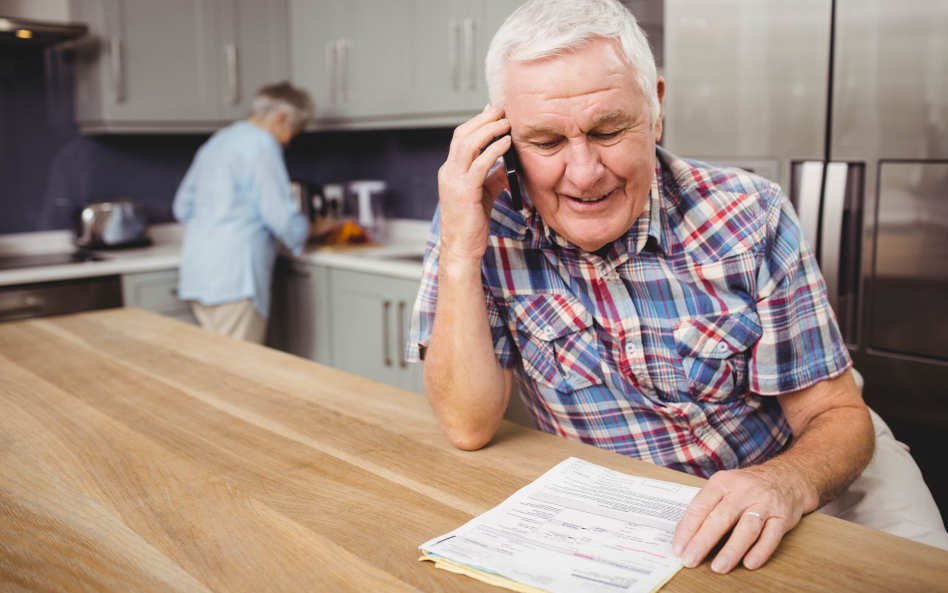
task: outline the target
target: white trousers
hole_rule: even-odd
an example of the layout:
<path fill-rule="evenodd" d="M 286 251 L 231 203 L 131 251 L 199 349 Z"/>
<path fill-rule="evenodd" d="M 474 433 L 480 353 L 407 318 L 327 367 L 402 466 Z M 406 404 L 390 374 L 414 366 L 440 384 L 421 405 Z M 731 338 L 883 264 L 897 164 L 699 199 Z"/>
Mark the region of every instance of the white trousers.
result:
<path fill-rule="evenodd" d="M 193 314 L 203 328 L 219 334 L 237 338 L 242 340 L 263 344 L 266 332 L 266 320 L 259 316 L 254 309 L 250 298 L 238 301 L 216 305 L 204 305 L 196 301 L 190 302 Z"/>
<path fill-rule="evenodd" d="M 870 408 L 876 439 L 874 456 L 864 471 L 836 500 L 818 510 L 823 513 L 943 549 L 948 551 L 948 536 L 940 513 L 916 463 L 910 454 L 908 446 L 896 440 L 886 423 Z"/>

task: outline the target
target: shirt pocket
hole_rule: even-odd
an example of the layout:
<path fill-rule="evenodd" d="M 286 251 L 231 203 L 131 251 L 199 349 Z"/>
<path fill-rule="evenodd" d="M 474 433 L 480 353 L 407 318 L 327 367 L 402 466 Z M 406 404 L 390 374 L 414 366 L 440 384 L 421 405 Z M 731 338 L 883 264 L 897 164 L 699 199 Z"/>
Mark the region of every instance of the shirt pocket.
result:
<path fill-rule="evenodd" d="M 525 371 L 529 377 L 541 384 L 562 392 L 568 392 L 603 383 L 602 361 L 597 345 L 596 330 L 592 316 L 579 300 L 571 295 L 559 293 L 519 295 L 508 297 L 508 306 L 511 313 L 516 337 Z"/>
<path fill-rule="evenodd" d="M 729 397 L 746 395 L 748 387 L 748 365 L 752 348 L 763 334 L 757 311 L 747 310 L 716 315 L 709 315 L 681 321 L 675 326 L 674 335 L 678 352 L 681 357 L 683 369 L 693 398 L 706 401 L 725 399 Z"/>

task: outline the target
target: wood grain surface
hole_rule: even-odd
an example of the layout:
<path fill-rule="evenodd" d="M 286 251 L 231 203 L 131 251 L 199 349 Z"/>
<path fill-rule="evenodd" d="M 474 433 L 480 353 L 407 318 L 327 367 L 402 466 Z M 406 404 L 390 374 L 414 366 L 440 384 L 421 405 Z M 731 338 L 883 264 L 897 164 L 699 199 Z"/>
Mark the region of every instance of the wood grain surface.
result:
<path fill-rule="evenodd" d="M 506 422 L 488 448 L 474 452 L 457 451 L 443 438 L 424 398 L 266 348 L 225 338 L 143 311 L 122 309 L 0 325 L 0 591 L 500 591 L 494 587 L 418 562 L 420 543 L 453 529 L 494 506 L 567 457 L 572 456 L 628 473 L 700 486 L 703 480 Z M 710 572 L 709 563 L 679 573 L 662 591 L 931 591 L 948 589 L 948 552 L 825 516 L 809 515 L 784 541 L 773 558 L 756 572 L 739 569 L 723 577 Z"/>

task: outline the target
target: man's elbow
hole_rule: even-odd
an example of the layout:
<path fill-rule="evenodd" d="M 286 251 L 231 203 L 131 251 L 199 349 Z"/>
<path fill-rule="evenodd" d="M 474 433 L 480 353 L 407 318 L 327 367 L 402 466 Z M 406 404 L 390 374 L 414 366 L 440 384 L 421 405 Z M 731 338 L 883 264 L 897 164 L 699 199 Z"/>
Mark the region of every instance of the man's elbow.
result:
<path fill-rule="evenodd" d="M 452 429 L 445 426 L 444 431 L 452 445 L 459 449 L 467 451 L 474 451 L 482 448 L 488 444 L 493 436 L 493 431 L 483 431 L 468 429 Z"/>

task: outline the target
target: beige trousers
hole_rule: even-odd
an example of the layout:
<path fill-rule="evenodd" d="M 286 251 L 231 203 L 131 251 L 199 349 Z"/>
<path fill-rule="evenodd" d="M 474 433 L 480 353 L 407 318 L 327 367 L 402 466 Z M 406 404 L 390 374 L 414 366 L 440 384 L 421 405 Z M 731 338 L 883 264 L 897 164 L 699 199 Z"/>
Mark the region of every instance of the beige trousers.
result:
<path fill-rule="evenodd" d="M 254 309 L 250 298 L 238 301 L 216 305 L 204 305 L 196 301 L 190 301 L 192 312 L 202 328 L 206 329 L 219 334 L 232 337 L 246 341 L 262 344 L 264 340 L 266 331 L 266 320 L 259 316 Z"/>
<path fill-rule="evenodd" d="M 909 446 L 896 440 L 886 423 L 874 411 L 870 410 L 876 438 L 875 453 L 870 463 L 862 473 L 837 499 L 821 508 L 820 512 L 943 549 L 948 550 L 948 537 L 939 511 L 917 465 L 909 452 Z"/>

